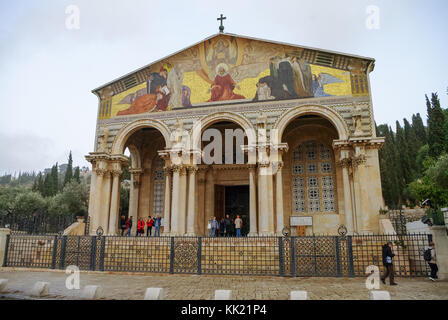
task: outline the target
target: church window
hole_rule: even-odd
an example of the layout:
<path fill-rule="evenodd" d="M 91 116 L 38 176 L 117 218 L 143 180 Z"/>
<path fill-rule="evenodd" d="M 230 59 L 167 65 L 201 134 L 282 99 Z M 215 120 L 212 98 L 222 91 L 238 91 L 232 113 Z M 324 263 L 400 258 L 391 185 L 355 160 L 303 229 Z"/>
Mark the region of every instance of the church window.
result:
<path fill-rule="evenodd" d="M 292 179 L 293 185 L 292 191 L 293 213 L 313 213 L 336 212 L 335 197 L 335 189 L 334 162 L 332 149 L 324 144 L 319 144 L 315 141 L 309 141 L 299 145 L 292 153 Z M 305 157 L 302 156 L 302 150 L 305 150 Z"/>

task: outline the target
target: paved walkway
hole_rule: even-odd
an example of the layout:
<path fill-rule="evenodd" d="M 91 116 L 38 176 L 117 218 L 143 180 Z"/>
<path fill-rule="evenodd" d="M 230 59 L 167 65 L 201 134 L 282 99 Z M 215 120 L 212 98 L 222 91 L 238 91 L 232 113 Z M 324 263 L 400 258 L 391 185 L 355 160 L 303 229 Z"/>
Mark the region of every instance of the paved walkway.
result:
<path fill-rule="evenodd" d="M 291 290 L 306 290 L 310 300 L 364 300 L 369 299 L 369 291 L 365 286 L 365 278 L 302 278 L 280 277 L 199 275 L 137 274 L 96 272 L 81 272 L 80 277 L 81 290 L 85 285 L 101 285 L 104 290 L 104 299 L 131 299 L 136 300 L 143 299 L 146 288 L 151 287 L 163 287 L 167 292 L 167 300 L 208 300 L 214 298 L 214 289 L 233 289 L 233 298 L 239 300 L 287 300 Z M 50 298 L 61 299 L 79 299 L 80 290 L 69 290 L 64 286 L 67 276 L 64 271 L 14 268 L 0 268 L 0 279 L 8 279 L 8 293 L 0 294 L 0 298 L 27 297 L 27 291 L 38 281 L 50 282 Z M 381 284 L 381 290 L 389 290 L 392 299 L 415 300 L 448 300 L 448 281 L 433 282 L 426 278 L 395 278 L 399 285 L 393 287 Z"/>

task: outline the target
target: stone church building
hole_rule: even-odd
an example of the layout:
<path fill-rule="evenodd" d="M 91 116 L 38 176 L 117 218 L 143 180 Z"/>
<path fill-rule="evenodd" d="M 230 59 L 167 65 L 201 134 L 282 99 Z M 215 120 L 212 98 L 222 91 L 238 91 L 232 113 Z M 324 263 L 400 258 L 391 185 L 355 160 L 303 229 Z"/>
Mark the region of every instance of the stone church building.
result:
<path fill-rule="evenodd" d="M 378 152 L 385 139 L 376 136 L 369 77 L 374 67 L 374 59 L 348 54 L 223 33 L 218 33 L 187 48 L 130 73 L 93 90 L 99 101 L 94 151 L 85 157 L 93 165 L 89 209 L 92 234 L 100 227 L 109 235 L 118 234 L 120 214 L 132 216 L 135 227 L 138 217 L 159 216 L 163 218 L 163 235 L 208 235 L 208 221 L 214 216 L 219 220 L 228 214 L 233 218 L 239 214 L 243 220 L 243 235 L 280 235 L 287 226 L 292 235 L 337 234 L 341 227 L 346 228 L 349 234 L 379 233 L 379 209 L 383 205 Z M 129 212 L 119 212 L 121 177 L 124 166 L 128 166 L 131 175 Z"/>

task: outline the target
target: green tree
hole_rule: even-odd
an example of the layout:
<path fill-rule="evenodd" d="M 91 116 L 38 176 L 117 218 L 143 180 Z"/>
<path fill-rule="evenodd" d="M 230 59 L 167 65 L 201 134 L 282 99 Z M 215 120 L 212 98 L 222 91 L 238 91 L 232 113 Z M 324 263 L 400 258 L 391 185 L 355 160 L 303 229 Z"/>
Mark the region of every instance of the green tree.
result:
<path fill-rule="evenodd" d="M 416 136 L 419 141 L 420 145 L 419 148 L 427 143 L 427 136 L 426 129 L 423 123 L 423 121 L 419 113 L 416 113 L 418 114 L 412 116 L 412 126 L 414 129 Z"/>
<path fill-rule="evenodd" d="M 420 149 L 420 142 L 419 142 L 414 129 L 410 124 L 406 118 L 404 118 L 404 131 L 405 137 L 408 147 L 408 154 L 410 158 L 410 163 L 413 174 L 415 177 L 415 172 L 417 171 L 416 162 L 415 160 L 419 149 Z"/>
<path fill-rule="evenodd" d="M 397 157 L 395 147 L 394 137 L 391 128 L 386 125 L 381 125 L 377 127 L 378 136 L 385 136 L 385 142 L 383 146 L 379 152 L 379 157 L 381 177 L 383 196 L 386 205 L 392 208 L 398 205 L 400 194 L 400 190 L 398 182 L 398 172 L 396 168 L 397 162 Z"/>
<path fill-rule="evenodd" d="M 80 180 L 80 169 L 78 165 L 75 169 L 73 177 L 73 180 L 77 182 L 78 183 L 82 182 Z"/>
<path fill-rule="evenodd" d="M 397 160 L 398 158 L 397 168 L 399 175 L 399 180 L 400 194 L 403 195 L 403 191 L 406 187 L 407 184 L 413 180 L 413 176 L 412 172 L 410 156 L 409 155 L 409 151 L 407 143 L 405 136 L 404 131 L 398 121 L 396 121 L 396 138 Z"/>
<path fill-rule="evenodd" d="M 52 196 L 58 193 L 59 189 L 59 180 L 58 167 L 58 163 L 57 163 L 52 167 L 50 176 L 52 184 L 51 183 L 52 187 L 50 195 Z"/>
<path fill-rule="evenodd" d="M 65 185 L 71 181 L 73 177 L 73 165 L 72 154 L 70 150 L 68 161 L 68 163 L 65 174 L 63 185 L 65 188 Z"/>
<path fill-rule="evenodd" d="M 66 185 L 62 191 L 49 199 L 48 211 L 52 214 L 62 215 L 85 216 L 88 210 L 88 206 L 89 192 L 87 185 L 83 183 L 79 183 L 72 181 Z"/>
<path fill-rule="evenodd" d="M 440 102 L 436 93 L 432 93 L 431 103 L 426 95 L 428 114 L 428 133 L 429 155 L 434 158 L 437 158 L 447 149 L 445 141 L 445 116 L 443 111 L 440 106 Z"/>
<path fill-rule="evenodd" d="M 40 193 L 28 190 L 24 190 L 24 191 L 18 194 L 15 198 L 13 204 L 13 213 L 17 215 L 30 215 L 36 212 L 42 212 L 46 211 L 46 205 L 47 205 L 45 200 Z"/>

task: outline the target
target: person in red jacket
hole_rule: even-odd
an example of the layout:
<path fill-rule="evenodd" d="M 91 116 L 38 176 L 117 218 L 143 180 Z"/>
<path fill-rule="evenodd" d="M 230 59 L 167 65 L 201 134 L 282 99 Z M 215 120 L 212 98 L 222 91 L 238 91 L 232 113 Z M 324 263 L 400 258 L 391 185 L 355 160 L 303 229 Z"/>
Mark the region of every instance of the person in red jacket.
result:
<path fill-rule="evenodd" d="M 152 228 L 154 224 L 154 220 L 149 216 L 146 223 L 147 225 L 147 236 L 152 236 Z"/>
<path fill-rule="evenodd" d="M 137 231 L 136 236 L 139 236 L 144 234 L 145 224 L 144 220 L 141 218 L 139 218 L 137 225 Z"/>

